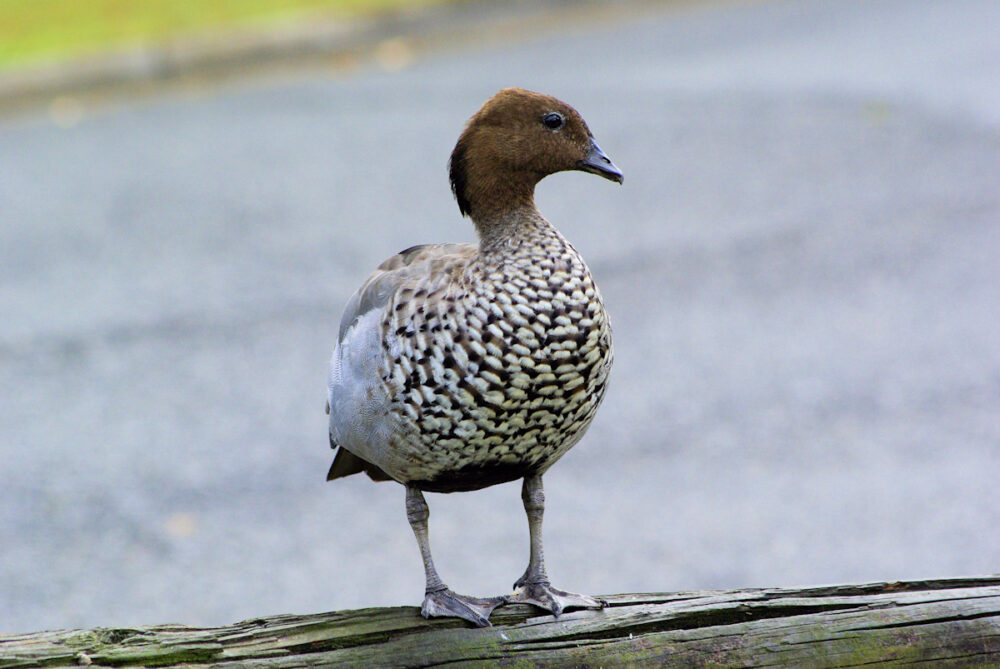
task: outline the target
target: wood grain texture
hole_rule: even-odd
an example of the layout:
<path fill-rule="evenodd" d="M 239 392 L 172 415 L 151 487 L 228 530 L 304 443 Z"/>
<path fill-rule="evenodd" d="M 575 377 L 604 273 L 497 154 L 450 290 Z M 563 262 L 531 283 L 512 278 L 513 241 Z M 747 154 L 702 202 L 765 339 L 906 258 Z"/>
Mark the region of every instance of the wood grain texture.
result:
<path fill-rule="evenodd" d="M 306 615 L 282 615 L 249 620 L 223 627 L 199 628 L 177 625 L 45 632 L 0 636 L 0 667 L 120 666 L 335 667 L 528 666 L 602 667 L 658 665 L 730 667 L 853 667 L 876 663 L 880 666 L 1000 667 L 1000 576 L 975 578 L 789 589 L 766 589 L 606 596 L 610 604 L 605 610 L 570 612 L 557 619 L 526 606 L 507 606 L 493 613 L 493 628 L 473 629 L 455 619 L 425 621 L 414 607 L 379 608 Z"/>

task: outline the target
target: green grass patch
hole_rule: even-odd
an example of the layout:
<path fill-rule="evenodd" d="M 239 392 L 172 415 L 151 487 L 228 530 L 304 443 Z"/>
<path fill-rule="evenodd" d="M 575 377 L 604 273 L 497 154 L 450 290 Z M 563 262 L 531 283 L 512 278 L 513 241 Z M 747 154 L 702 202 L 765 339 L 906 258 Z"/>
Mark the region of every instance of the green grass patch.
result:
<path fill-rule="evenodd" d="M 416 5 L 425 5 L 442 0 L 0 0 L 0 69 L 49 61 L 58 61 L 114 49 L 161 44 L 182 35 L 279 22 L 307 17 L 311 13 L 324 13 L 335 16 L 356 16 Z"/>

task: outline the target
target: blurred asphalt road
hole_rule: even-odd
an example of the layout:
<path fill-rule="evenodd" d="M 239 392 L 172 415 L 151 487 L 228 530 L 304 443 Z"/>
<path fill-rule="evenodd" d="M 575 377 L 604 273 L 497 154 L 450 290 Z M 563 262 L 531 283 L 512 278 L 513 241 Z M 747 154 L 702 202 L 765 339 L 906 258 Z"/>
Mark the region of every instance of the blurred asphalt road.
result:
<path fill-rule="evenodd" d="M 443 48 L 394 73 L 369 65 L 349 73 L 312 70 L 218 89 L 182 91 L 85 114 L 80 122 L 61 128 L 42 115 L 0 122 L 0 633 L 72 626 L 224 623 L 259 615 L 421 602 L 423 577 L 398 484 L 323 480 L 330 459 L 323 408 L 326 367 L 344 300 L 385 256 L 418 242 L 473 239 L 448 190 L 445 163 L 463 123 L 496 88 L 517 85 L 554 94 L 582 110 L 601 145 L 627 174 L 622 189 L 584 174 L 555 175 L 540 186 L 538 205 L 590 261 L 615 321 L 617 359 L 608 398 L 588 436 L 547 475 L 546 549 L 555 585 L 588 593 L 806 584 L 985 574 L 1000 571 L 1000 41 L 1000 4 L 970 0 L 891 0 L 869 3 L 830 1 L 665 6 L 597 25 L 460 52 Z M 484 596 L 506 592 L 527 563 L 527 530 L 516 482 L 475 493 L 430 496 L 432 542 L 442 577 L 458 591 Z"/>

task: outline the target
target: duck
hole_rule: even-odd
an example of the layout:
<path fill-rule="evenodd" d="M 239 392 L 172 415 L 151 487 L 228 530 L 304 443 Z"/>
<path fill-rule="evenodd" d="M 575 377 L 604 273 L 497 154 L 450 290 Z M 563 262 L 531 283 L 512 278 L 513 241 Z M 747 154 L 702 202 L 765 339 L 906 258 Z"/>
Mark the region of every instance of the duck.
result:
<path fill-rule="evenodd" d="M 567 609 L 601 609 L 606 601 L 552 587 L 543 559 L 544 473 L 583 437 L 603 399 L 614 357 L 610 320 L 592 274 L 578 251 L 538 210 L 533 199 L 536 183 L 550 174 L 577 169 L 622 184 L 623 174 L 601 149 L 580 113 L 555 97 L 518 88 L 504 88 L 488 99 L 466 124 L 449 158 L 448 169 L 452 191 L 461 215 L 472 220 L 479 242 L 415 245 L 383 261 L 346 303 L 329 368 L 327 403 L 330 445 L 336 450 L 327 481 L 365 472 L 373 481 L 395 481 L 405 486 L 405 510 L 423 561 L 426 594 L 420 611 L 424 617 L 457 617 L 484 628 L 495 607 L 508 603 L 529 603 L 558 616 Z M 442 581 L 432 561 L 425 492 L 448 493 L 470 491 L 519 479 L 529 533 L 529 562 L 510 595 L 486 598 L 457 594 Z"/>

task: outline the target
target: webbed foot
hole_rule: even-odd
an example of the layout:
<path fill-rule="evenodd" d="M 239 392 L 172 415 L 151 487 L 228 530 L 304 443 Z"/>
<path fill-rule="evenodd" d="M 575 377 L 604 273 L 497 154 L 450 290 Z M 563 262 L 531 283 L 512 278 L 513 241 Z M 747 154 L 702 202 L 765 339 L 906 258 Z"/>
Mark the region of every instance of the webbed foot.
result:
<path fill-rule="evenodd" d="M 492 626 L 488 619 L 494 609 L 505 601 L 503 597 L 487 598 L 477 598 L 469 596 L 460 595 L 445 587 L 437 590 L 427 592 L 420 612 L 425 618 L 436 617 L 456 617 L 464 619 L 479 627 Z"/>
<path fill-rule="evenodd" d="M 607 601 L 598 598 L 564 591 L 552 587 L 548 580 L 541 580 L 529 581 L 523 577 L 514 584 L 514 593 L 505 599 L 510 603 L 528 603 L 549 611 L 557 617 L 565 610 L 577 608 L 592 609 L 602 609 L 607 606 Z"/>

